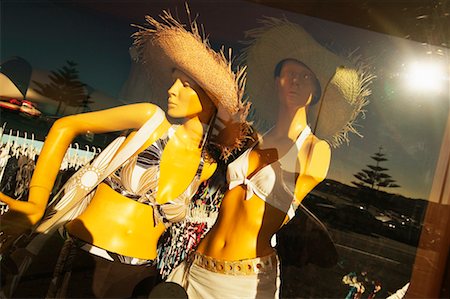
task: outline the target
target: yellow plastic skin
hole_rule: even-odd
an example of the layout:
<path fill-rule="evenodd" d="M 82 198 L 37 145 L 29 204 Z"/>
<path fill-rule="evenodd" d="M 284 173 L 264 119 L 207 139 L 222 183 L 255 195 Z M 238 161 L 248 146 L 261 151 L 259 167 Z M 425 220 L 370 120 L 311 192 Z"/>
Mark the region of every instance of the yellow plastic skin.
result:
<path fill-rule="evenodd" d="M 46 208 L 49 196 L 65 153 L 69 145 L 76 136 L 87 132 L 100 133 L 140 128 L 155 112 L 156 106 L 149 103 L 142 103 L 123 106 L 106 110 L 65 117 L 55 122 L 48 135 L 33 174 L 28 202 L 19 202 L 0 193 L 0 200 L 8 204 L 13 213 L 23 213 L 19 227 L 28 227 L 40 220 Z M 126 198 L 102 183 L 97 189 L 92 201 L 79 217 L 66 225 L 70 234 L 80 239 L 109 251 L 128 256 L 146 259 L 155 259 L 158 239 L 164 230 L 163 224 L 155 225 L 152 207 Z M 200 144 L 205 126 L 213 115 L 215 107 L 200 87 L 187 76 L 179 71 L 174 71 L 174 84 L 169 91 L 169 115 L 175 117 L 184 117 L 185 121 L 177 130 L 166 146 L 160 162 L 160 174 L 157 198 L 157 203 L 164 203 L 180 195 L 192 181 L 197 171 L 201 156 Z M 165 119 L 162 123 L 150 136 L 138 152 L 140 152 L 166 133 L 171 124 Z M 216 169 L 216 163 L 205 163 L 201 177 L 203 181 L 209 178 Z"/>
<path fill-rule="evenodd" d="M 286 221 L 288 215 L 266 203 L 255 194 L 249 200 L 245 200 L 246 186 L 240 185 L 226 192 L 221 205 L 218 218 L 215 224 L 198 246 L 197 251 L 203 254 L 217 259 L 231 261 L 260 257 L 273 253 L 273 249 L 270 244 L 270 240 Z M 249 156 L 249 166 L 247 175 L 248 179 L 261 168 L 273 162 L 286 153 L 301 132 L 307 126 L 306 109 L 311 100 L 312 86 L 304 82 L 300 86 L 292 87 L 292 85 L 298 84 L 296 75 L 290 80 L 283 75 L 283 71 L 298 73 L 306 72 L 301 65 L 293 66 L 286 62 L 283 66 L 281 76 L 276 78 L 275 83 L 278 89 L 278 96 L 280 104 L 279 116 L 275 126 L 264 138 L 260 143 L 258 148 L 253 149 Z M 297 160 L 299 171 L 294 192 L 295 202 L 300 203 L 311 190 L 326 177 L 331 159 L 331 152 L 329 144 L 310 134 L 298 153 Z"/>

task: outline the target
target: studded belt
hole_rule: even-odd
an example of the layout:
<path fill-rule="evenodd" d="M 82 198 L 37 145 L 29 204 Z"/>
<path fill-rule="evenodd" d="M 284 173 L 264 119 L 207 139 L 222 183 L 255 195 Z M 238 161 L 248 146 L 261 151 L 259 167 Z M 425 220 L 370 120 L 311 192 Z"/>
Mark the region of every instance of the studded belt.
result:
<path fill-rule="evenodd" d="M 208 256 L 203 255 L 195 251 L 193 263 L 194 263 L 200 267 L 212 272 L 225 274 L 230 275 L 253 275 L 263 273 L 267 273 L 278 267 L 278 258 L 276 252 L 273 253 L 267 256 L 257 258 L 240 260 L 236 261 L 232 261 L 218 260 Z"/>

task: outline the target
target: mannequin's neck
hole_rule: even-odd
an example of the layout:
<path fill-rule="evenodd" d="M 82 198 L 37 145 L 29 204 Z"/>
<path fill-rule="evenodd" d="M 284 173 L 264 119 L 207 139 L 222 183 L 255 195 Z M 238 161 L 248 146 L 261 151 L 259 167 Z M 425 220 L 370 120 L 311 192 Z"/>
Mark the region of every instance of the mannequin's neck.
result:
<path fill-rule="evenodd" d="M 307 126 L 306 107 L 302 107 L 294 111 L 290 111 L 282 106 L 279 110 L 277 121 L 273 130 L 273 136 L 276 138 L 288 138 L 295 141 L 300 134 Z"/>
<path fill-rule="evenodd" d="M 207 124 L 201 122 L 198 116 L 194 116 L 196 117 L 188 118 L 181 126 L 178 136 L 185 146 L 192 148 L 200 148 L 204 133 L 207 128 Z"/>

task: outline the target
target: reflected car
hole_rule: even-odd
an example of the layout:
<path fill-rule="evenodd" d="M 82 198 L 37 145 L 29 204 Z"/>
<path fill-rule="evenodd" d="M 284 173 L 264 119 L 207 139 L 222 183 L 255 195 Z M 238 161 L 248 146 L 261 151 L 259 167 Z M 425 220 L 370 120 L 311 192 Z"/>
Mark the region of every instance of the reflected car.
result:
<path fill-rule="evenodd" d="M 421 231 L 421 227 L 417 225 L 411 224 L 413 223 L 403 222 L 404 223 L 394 220 L 384 222 L 380 231 L 380 235 L 382 235 L 388 238 L 396 240 L 405 243 L 415 246 L 418 246 Z"/>
<path fill-rule="evenodd" d="M 335 218 L 336 208 L 335 204 L 331 201 L 325 198 L 309 193 L 301 203 L 306 207 L 320 220 L 327 223 L 332 223 L 331 220 Z"/>
<path fill-rule="evenodd" d="M 6 109 L 16 111 L 20 110 L 20 109 L 22 105 L 22 101 L 14 98 L 6 99 L 2 98 L 1 100 L 0 98 L 0 108 L 2 109 Z"/>
<path fill-rule="evenodd" d="M 372 235 L 373 234 L 379 234 L 382 226 L 382 222 L 376 219 L 375 216 L 365 209 L 359 206 L 347 205 L 342 205 L 337 207 L 333 216 L 329 223 L 330 225 L 339 229 L 344 229 L 359 233 Z"/>
<path fill-rule="evenodd" d="M 35 104 L 27 100 L 23 100 L 20 108 L 19 111 L 28 115 L 36 117 L 41 115 L 43 113 L 37 109 Z"/>

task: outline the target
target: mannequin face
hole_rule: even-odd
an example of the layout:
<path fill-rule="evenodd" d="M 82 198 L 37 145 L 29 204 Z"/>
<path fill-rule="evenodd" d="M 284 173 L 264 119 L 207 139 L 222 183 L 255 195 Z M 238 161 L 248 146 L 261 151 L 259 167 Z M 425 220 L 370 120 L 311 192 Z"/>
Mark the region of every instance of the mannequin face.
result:
<path fill-rule="evenodd" d="M 283 65 L 279 76 L 275 78 L 278 93 L 278 97 L 281 105 L 285 105 L 291 109 L 296 109 L 307 106 L 311 102 L 313 94 L 315 90 L 315 74 L 308 68 L 304 65 L 292 60 L 287 60 Z"/>
<path fill-rule="evenodd" d="M 168 91 L 169 96 L 168 101 L 168 115 L 175 118 L 190 118 L 198 115 L 204 111 L 205 106 L 209 104 L 213 105 L 205 93 L 195 81 L 179 70 L 174 70 L 172 75 L 174 82 L 170 89 Z"/>

